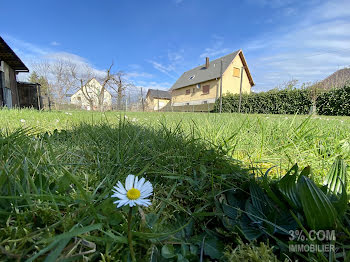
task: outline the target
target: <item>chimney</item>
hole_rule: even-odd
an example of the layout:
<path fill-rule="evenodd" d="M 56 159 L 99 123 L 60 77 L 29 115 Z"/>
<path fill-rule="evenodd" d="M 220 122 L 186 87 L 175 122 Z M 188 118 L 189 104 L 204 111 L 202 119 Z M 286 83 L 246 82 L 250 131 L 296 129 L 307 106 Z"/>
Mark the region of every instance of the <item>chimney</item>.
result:
<path fill-rule="evenodd" d="M 209 67 L 209 57 L 206 57 L 206 59 L 205 68 L 208 69 Z"/>

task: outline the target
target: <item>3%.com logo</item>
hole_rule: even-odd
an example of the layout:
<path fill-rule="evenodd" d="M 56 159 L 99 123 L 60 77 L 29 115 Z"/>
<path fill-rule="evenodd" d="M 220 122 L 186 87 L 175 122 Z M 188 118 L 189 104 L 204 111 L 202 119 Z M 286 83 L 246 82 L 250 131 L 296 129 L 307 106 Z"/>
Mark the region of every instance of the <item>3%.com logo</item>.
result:
<path fill-rule="evenodd" d="M 296 240 L 297 241 L 303 242 L 308 240 L 311 241 L 316 241 L 314 240 L 321 241 L 335 241 L 336 239 L 336 235 L 335 230 L 311 230 L 307 232 L 308 231 L 296 230 L 290 230 L 289 233 L 290 235 L 289 240 L 292 241 Z"/>

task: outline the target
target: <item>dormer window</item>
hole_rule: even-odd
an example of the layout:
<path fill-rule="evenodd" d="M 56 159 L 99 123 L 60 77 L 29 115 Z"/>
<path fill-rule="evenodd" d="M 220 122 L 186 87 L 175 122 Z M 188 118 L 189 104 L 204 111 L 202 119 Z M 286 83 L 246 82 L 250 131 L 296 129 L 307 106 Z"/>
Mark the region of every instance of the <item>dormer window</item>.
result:
<path fill-rule="evenodd" d="M 189 77 L 189 81 L 190 80 L 194 79 L 195 75 L 193 75 Z"/>

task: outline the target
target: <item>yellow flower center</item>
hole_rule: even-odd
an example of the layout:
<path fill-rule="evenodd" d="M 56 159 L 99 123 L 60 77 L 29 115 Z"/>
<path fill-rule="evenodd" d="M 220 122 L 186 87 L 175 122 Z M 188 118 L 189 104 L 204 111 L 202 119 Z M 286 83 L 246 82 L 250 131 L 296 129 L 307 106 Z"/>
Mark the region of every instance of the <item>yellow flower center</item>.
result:
<path fill-rule="evenodd" d="M 128 189 L 127 196 L 130 200 L 135 200 L 139 198 L 140 196 L 140 192 L 139 190 L 135 188 L 131 188 L 129 191 Z"/>

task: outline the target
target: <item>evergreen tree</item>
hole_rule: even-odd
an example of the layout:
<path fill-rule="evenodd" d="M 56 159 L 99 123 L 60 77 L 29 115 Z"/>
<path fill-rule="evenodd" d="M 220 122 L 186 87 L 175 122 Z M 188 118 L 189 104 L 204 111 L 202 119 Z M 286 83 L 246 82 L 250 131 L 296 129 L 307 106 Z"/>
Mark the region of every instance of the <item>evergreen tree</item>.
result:
<path fill-rule="evenodd" d="M 34 83 L 39 83 L 41 86 L 41 92 L 42 94 L 46 94 L 48 93 L 49 85 L 48 80 L 43 76 L 39 76 L 34 70 L 30 75 L 28 79 L 29 82 Z"/>

